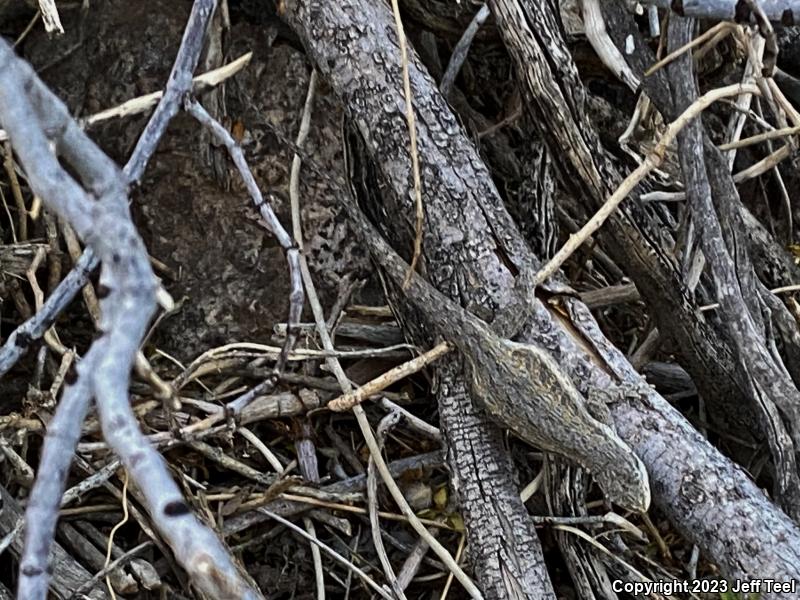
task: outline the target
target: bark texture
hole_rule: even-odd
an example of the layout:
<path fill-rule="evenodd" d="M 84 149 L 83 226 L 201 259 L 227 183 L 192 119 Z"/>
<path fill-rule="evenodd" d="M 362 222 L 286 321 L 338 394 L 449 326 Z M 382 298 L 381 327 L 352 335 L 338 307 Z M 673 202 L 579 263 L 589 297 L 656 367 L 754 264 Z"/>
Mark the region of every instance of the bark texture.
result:
<path fill-rule="evenodd" d="M 518 235 L 513 238 L 514 251 L 482 234 L 491 227 L 485 209 L 496 213 L 491 222 L 504 221 L 506 231 L 515 231 L 512 221 L 501 205 L 485 206 L 482 197 L 499 199 L 487 169 L 424 70 L 415 59 L 412 69 L 412 88 L 419 117 L 418 135 L 428 218 L 455 220 L 453 228 L 426 230 L 425 247 L 428 274 L 438 288 L 490 321 L 497 308 L 510 301 L 514 276 L 502 260 L 507 251 L 522 257 L 526 247 Z M 459 363 L 443 368 L 439 396 L 440 418 L 448 450 L 448 461 L 470 533 L 471 558 L 487 598 L 507 598 L 510 590 L 528 598 L 555 598 L 547 577 L 537 536 L 514 484 L 513 465 L 504 447 L 502 431 L 474 410 L 461 380 Z M 391 16 L 383 6 L 371 6 L 364 3 L 292 3 L 286 3 L 286 20 L 297 31 L 321 73 L 328 78 L 362 136 L 372 159 L 379 165 L 380 177 L 411 201 L 411 179 L 397 38 Z M 392 223 L 408 240 L 413 234 L 413 213 L 385 213 L 383 223 Z M 469 280 L 473 266 L 495 275 L 481 287 L 472 286 Z M 466 225 L 470 230 L 461 232 L 455 223 Z"/>
<path fill-rule="evenodd" d="M 706 442 L 674 409 L 654 392 L 643 402 L 617 402 L 611 412 L 622 436 L 644 460 L 650 473 L 655 500 L 667 516 L 732 577 L 763 577 L 766 569 L 783 577 L 800 576 L 800 530 L 763 495 L 745 474 Z M 426 275 L 439 289 L 488 322 L 509 300 L 516 272 L 524 265 L 535 266 L 539 260 L 528 250 L 474 148 L 445 105 L 430 77 L 413 58 L 410 73 L 418 120 L 418 133 L 426 213 L 424 248 Z M 384 8 L 353 0 L 334 4 L 314 1 L 287 1 L 285 17 L 298 34 L 314 62 L 340 98 L 366 141 L 366 148 L 377 169 L 383 204 L 369 207 L 375 219 L 401 251 L 410 247 L 413 210 L 399 56 L 390 14 Z M 518 587 L 506 587 L 507 579 L 488 562 L 506 542 L 491 526 L 502 519 L 519 526 L 515 548 L 525 547 L 519 532 L 527 530 L 521 505 L 496 507 L 512 484 L 505 469 L 496 465 L 503 448 L 495 442 L 492 453 L 474 451 L 477 438 L 500 439 L 490 426 L 472 417 L 462 390 L 454 387 L 458 379 L 450 364 L 441 371 L 440 416 L 447 435 L 450 463 L 462 503 L 473 516 L 494 515 L 494 521 L 467 522 L 480 582 L 490 597 L 510 597 Z M 586 308 L 577 299 L 565 298 L 573 319 L 569 324 L 552 312 L 551 304 L 538 303 L 520 338 L 548 347 L 580 388 L 611 385 L 607 368 L 620 380 L 635 380 L 639 376 L 604 337 Z M 721 377 L 725 390 L 735 386 L 729 372 L 717 366 L 723 348 L 708 347 L 710 337 L 691 335 L 691 349 L 704 369 Z M 605 180 L 591 163 L 601 150 L 594 142 L 585 158 L 569 156 L 586 173 L 589 198 L 602 199 L 613 179 Z M 633 243 L 625 256 L 636 258 L 638 271 L 646 273 L 658 244 Z M 518 61 L 531 69 L 572 62 L 569 56 L 519 56 Z M 687 313 L 697 325 L 693 302 L 672 289 L 664 301 L 675 305 L 671 315 Z M 481 455 L 493 458 L 482 474 L 497 473 L 490 490 L 465 469 L 475 468 Z M 508 10 L 519 27 L 518 3 L 492 3 L 496 11 Z M 753 535 L 743 539 L 739 521 L 742 514 L 752 518 Z M 619 218 L 635 233 L 625 235 L 648 239 L 628 215 Z M 650 277 L 661 277 L 676 267 L 667 260 L 667 269 L 656 269 Z M 515 44 L 524 49 L 534 38 L 532 33 Z M 662 280 L 654 290 L 666 290 L 675 280 Z M 552 125 L 555 119 L 543 115 L 540 123 Z M 598 366 L 598 354 L 603 357 L 604 367 Z M 587 352 L 587 341 L 595 352 Z"/>
<path fill-rule="evenodd" d="M 660 332 L 670 337 L 681 354 L 682 364 L 692 376 L 710 409 L 715 424 L 746 439 L 758 421 L 747 394 L 736 381 L 734 361 L 727 340 L 699 313 L 700 298 L 685 285 L 682 276 L 683 267 L 672 250 L 676 245 L 670 231 L 672 224 L 666 215 L 649 205 L 638 203 L 638 190 L 607 222 L 600 234 L 616 263 L 625 266 L 658 323 Z M 554 6 L 548 2 L 539 4 L 524 0 L 496 0 L 491 3 L 499 29 L 516 64 L 518 74 L 535 127 L 547 145 L 564 186 L 583 208 L 583 220 L 592 214 L 623 180 L 620 169 L 600 143 L 600 137 L 586 110 L 587 94 L 565 41 Z"/>

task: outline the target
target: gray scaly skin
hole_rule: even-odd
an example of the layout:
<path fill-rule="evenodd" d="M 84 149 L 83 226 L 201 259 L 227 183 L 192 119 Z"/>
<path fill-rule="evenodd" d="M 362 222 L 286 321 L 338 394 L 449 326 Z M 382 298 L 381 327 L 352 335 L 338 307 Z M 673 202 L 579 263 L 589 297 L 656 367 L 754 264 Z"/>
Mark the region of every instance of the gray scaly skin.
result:
<path fill-rule="evenodd" d="M 590 471 L 609 499 L 626 509 L 645 512 L 651 503 L 647 472 L 640 460 L 609 426 L 597 420 L 587 409 L 586 400 L 547 352 L 535 346 L 511 341 L 498 336 L 489 326 L 445 296 L 415 273 L 404 291 L 409 300 L 422 310 L 435 330 L 463 355 L 472 395 L 493 419 L 530 444 L 573 460 Z M 386 275 L 400 287 L 409 267 L 382 238 L 350 197 L 344 201 L 354 231 Z"/>

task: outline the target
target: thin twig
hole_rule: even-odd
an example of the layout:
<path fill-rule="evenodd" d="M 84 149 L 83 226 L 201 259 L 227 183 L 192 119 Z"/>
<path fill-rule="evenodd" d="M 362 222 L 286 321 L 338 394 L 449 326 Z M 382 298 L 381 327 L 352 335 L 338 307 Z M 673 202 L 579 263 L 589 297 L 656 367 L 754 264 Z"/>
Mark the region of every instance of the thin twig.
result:
<path fill-rule="evenodd" d="M 299 199 L 300 191 L 300 172 L 302 161 L 300 155 L 294 154 L 291 167 L 289 184 L 292 225 L 292 231 L 295 242 L 302 252 L 304 248 L 304 243 L 302 229 L 302 222 L 299 202 L 293 200 Z M 313 69 L 310 76 L 299 129 L 295 142 L 296 146 L 303 147 L 309 134 L 312 112 L 317 86 L 318 75 L 316 69 Z"/>
<path fill-rule="evenodd" d="M 739 25 L 725 21 L 723 21 L 712 27 L 702 34 L 688 43 L 672 52 L 650 67 L 645 73 L 645 78 L 653 74 L 653 73 L 667 65 L 686 52 L 712 38 L 719 32 L 726 29 L 731 30 L 740 27 Z"/>
<path fill-rule="evenodd" d="M 88 127 L 115 118 L 124 118 L 145 112 L 157 104 L 164 95 L 164 91 L 160 90 L 149 94 L 130 99 L 119 105 L 99 112 L 87 117 L 81 121 L 83 126 Z M 248 52 L 229 63 L 201 74 L 192 79 L 191 92 L 198 95 L 214 88 L 236 74 L 248 65 L 252 57 L 252 52 Z"/>
<path fill-rule="evenodd" d="M 446 341 L 415 358 L 395 367 L 361 386 L 354 391 L 341 395 L 328 403 L 326 408 L 336 412 L 343 412 L 362 402 L 366 399 L 384 390 L 391 385 L 419 371 L 435 360 L 448 353 L 452 348 Z"/>
<path fill-rule="evenodd" d="M 721 150 L 730 150 L 745 147 L 766 141 L 800 134 L 800 127 L 796 126 L 772 130 L 733 142 L 725 143 L 717 147 Z"/>
<path fill-rule="evenodd" d="M 368 459 L 367 478 L 367 488 L 368 510 L 372 540 L 386 579 L 394 593 L 401 600 L 406 599 L 403 589 L 399 586 L 396 575 L 387 555 L 383 542 L 378 511 L 378 485 L 374 459 L 372 453 Z M 382 451 L 386 436 L 391 429 L 397 425 L 401 417 L 400 413 L 392 412 L 383 417 L 379 424 L 376 435 L 378 446 Z"/>
<path fill-rule="evenodd" d="M 321 558 L 320 549 L 318 544 L 318 540 L 313 522 L 310 517 L 304 517 L 303 521 L 309 537 L 312 541 L 311 548 L 312 558 L 314 567 L 316 587 L 317 595 L 316 593 L 317 600 L 326 600 L 324 574 Z"/>
<path fill-rule="evenodd" d="M 15 41 L 13 45 L 16 49 L 27 36 L 41 17 L 42 12 L 38 9 L 34 15 L 20 34 Z"/>
<path fill-rule="evenodd" d="M 746 93 L 760 95 L 760 89 L 754 84 L 735 84 L 709 91 L 694 102 L 675 120 L 669 126 L 655 147 L 635 170 L 631 172 L 602 206 L 577 233 L 571 235 L 568 240 L 549 262 L 540 269 L 535 276 L 533 285 L 537 286 L 554 274 L 564 263 L 592 234 L 598 230 L 619 205 L 651 171 L 659 166 L 663 161 L 666 151 L 681 130 L 694 118 L 709 106 L 720 99 Z"/>
<path fill-rule="evenodd" d="M 409 426 L 424 436 L 436 441 L 441 442 L 443 438 L 439 429 L 413 414 L 404 408 L 382 396 L 378 404 L 387 411 L 397 411 L 403 416 Z"/>
<path fill-rule="evenodd" d="M 323 550 L 336 561 L 355 573 L 371 588 L 382 597 L 388 600 L 395 600 L 392 595 L 372 580 L 366 573 L 349 561 L 345 559 L 326 544 L 311 536 L 301 528 L 280 516 L 267 509 L 262 507 L 257 510 L 270 518 L 289 528 Z"/>
<path fill-rule="evenodd" d="M 446 599 L 452 584 L 453 578 L 453 572 L 449 573 L 444 587 L 440 596 L 440 600 L 444 600 Z M 460 560 L 466 545 L 466 536 L 463 531 L 460 537 L 459 542 L 456 553 L 456 560 Z"/>
<path fill-rule="evenodd" d="M 116 533 L 129 519 L 127 495 L 129 479 L 127 471 L 124 471 L 124 478 L 122 492 L 122 497 L 121 501 L 123 510 L 123 518 L 114 526 L 109 534 L 107 544 L 107 552 L 104 566 L 104 570 L 110 574 L 109 566 L 111 562 L 113 544 L 113 540 Z M 110 576 L 106 574 L 106 583 L 110 593 L 112 600 L 116 600 L 116 595 L 110 580 Z"/>
<path fill-rule="evenodd" d="M 440 91 L 446 99 L 449 95 L 455 80 L 468 55 L 469 49 L 476 35 L 490 15 L 490 11 L 488 3 L 484 3 L 476 13 L 454 48 L 450 60 L 440 83 Z"/>
<path fill-rule="evenodd" d="M 79 260 L 50 296 L 45 301 L 40 311 L 33 317 L 15 329 L 9 336 L 0 350 L 0 378 L 8 372 L 24 354 L 32 341 L 41 338 L 55 322 L 59 315 L 70 303 L 79 290 L 88 282 L 90 275 L 97 263 L 95 256 L 91 248 L 87 248 Z"/>
<path fill-rule="evenodd" d="M 28 239 L 27 226 L 28 213 L 21 190 L 16 172 L 14 166 L 13 155 L 11 145 L 7 143 L 5 145 L 5 152 L 4 167 L 8 176 L 11 189 L 17 209 L 18 226 L 17 231 L 19 241 L 25 241 Z M 15 234 L 15 241 L 17 239 Z"/>
<path fill-rule="evenodd" d="M 423 236 L 424 212 L 422 198 L 422 187 L 419 162 L 415 116 L 412 93 L 410 83 L 408 56 L 406 38 L 401 18 L 398 0 L 392 0 L 392 6 L 401 55 L 403 86 L 406 109 L 406 118 L 410 139 L 410 156 L 413 176 L 416 214 L 414 247 L 412 259 L 403 286 L 404 290 L 409 284 L 413 273 L 416 269 L 417 263 L 421 255 Z"/>
<path fill-rule="evenodd" d="M 153 541 L 146 541 L 125 552 L 125 553 L 109 563 L 101 570 L 75 590 L 72 595 L 68 600 L 75 598 L 84 598 L 97 584 L 102 578 L 106 577 L 107 574 L 124 565 L 135 557 L 136 555 L 149 548 L 153 545 Z"/>
<path fill-rule="evenodd" d="M 275 373 L 279 376 L 283 371 L 290 353 L 293 348 L 298 336 L 300 318 L 304 301 L 303 287 L 299 259 L 300 251 L 281 223 L 268 202 L 265 201 L 249 167 L 240 146 L 226 129 L 205 110 L 200 103 L 193 99 L 187 99 L 184 105 L 186 111 L 211 132 L 220 143 L 224 144 L 267 228 L 277 240 L 285 252 L 289 268 L 291 287 L 289 302 L 286 339 L 275 366 Z M 231 409 L 238 413 L 244 406 L 244 402 L 238 400 L 230 405 Z"/>

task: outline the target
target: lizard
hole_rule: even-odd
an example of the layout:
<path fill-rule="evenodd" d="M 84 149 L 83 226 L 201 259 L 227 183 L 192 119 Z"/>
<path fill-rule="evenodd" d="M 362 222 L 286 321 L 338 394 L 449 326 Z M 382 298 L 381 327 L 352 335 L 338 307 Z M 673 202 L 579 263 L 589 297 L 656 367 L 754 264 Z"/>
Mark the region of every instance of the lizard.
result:
<path fill-rule="evenodd" d="M 548 351 L 535 345 L 514 342 L 497 333 L 497 329 L 508 327 L 507 317 L 498 320 L 503 324 L 494 328 L 453 301 L 415 272 L 403 287 L 409 266 L 383 238 L 357 205 L 357 195 L 348 172 L 351 189 L 342 193 L 342 201 L 352 230 L 381 272 L 402 290 L 409 301 L 425 314 L 435 333 L 460 353 L 463 358 L 471 396 L 492 419 L 529 444 L 576 462 L 591 472 L 608 499 L 629 510 L 645 512 L 650 505 L 650 492 L 647 473 L 643 463 L 610 426 L 594 417 L 588 406 L 605 395 L 586 400 Z M 520 289 L 534 278 L 523 274 L 518 280 Z M 522 318 L 518 314 L 511 317 L 519 324 Z"/>

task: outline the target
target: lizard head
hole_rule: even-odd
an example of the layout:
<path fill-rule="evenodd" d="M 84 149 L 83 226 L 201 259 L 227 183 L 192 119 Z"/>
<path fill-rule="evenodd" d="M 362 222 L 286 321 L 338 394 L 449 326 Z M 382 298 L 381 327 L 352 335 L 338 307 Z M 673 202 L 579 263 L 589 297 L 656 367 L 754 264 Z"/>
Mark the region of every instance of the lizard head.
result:
<path fill-rule="evenodd" d="M 595 471 L 593 475 L 609 500 L 628 510 L 639 512 L 647 512 L 651 502 L 651 498 L 648 475 L 643 464 L 631 451 L 629 457 L 623 460 L 618 460 L 606 469 Z"/>

